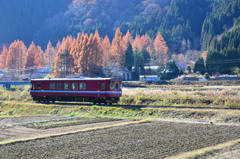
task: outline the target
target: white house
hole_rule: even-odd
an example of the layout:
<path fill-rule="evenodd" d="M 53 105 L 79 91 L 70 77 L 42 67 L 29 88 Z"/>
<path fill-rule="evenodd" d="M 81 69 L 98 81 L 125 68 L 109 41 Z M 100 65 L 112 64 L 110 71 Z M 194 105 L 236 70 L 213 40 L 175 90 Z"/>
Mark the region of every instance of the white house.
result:
<path fill-rule="evenodd" d="M 143 82 L 160 82 L 161 79 L 160 76 L 156 75 L 140 75 L 140 81 Z"/>
<path fill-rule="evenodd" d="M 105 68 L 103 69 L 103 73 L 104 73 L 106 77 L 113 77 L 118 78 L 123 80 L 128 81 L 132 80 L 132 71 L 130 71 L 126 69 L 112 68 L 113 69 Z"/>

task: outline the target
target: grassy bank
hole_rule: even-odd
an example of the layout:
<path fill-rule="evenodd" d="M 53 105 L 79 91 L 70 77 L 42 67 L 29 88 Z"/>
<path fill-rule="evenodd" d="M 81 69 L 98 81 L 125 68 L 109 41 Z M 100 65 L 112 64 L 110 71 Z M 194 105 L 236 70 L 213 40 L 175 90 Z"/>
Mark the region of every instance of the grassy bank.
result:
<path fill-rule="evenodd" d="M 79 118 L 65 119 L 58 120 L 46 121 L 33 122 L 22 124 L 20 125 L 27 127 L 27 128 L 42 129 L 47 129 L 63 127 L 69 126 L 80 125 L 91 124 L 95 123 L 99 123 L 113 121 L 118 121 L 121 119 L 104 118 L 83 118 L 77 117 Z"/>
<path fill-rule="evenodd" d="M 166 106 L 180 106 L 213 107 L 238 109 L 240 109 L 240 92 L 232 87 L 225 88 L 221 90 L 217 89 L 220 87 L 210 87 L 214 90 L 190 90 L 191 91 L 177 90 L 182 86 L 169 86 L 167 89 L 163 88 L 164 89 L 155 88 L 157 89 L 149 88 L 123 88 L 123 95 L 118 104 L 137 105 L 143 105 Z M 10 88 L 13 89 L 9 91 L 5 91 L 0 88 L 0 100 L 5 101 L 32 101 L 29 91 L 29 85 L 24 87 L 16 87 Z M 189 89 L 191 87 L 185 87 Z"/>
<path fill-rule="evenodd" d="M 30 86 L 11 86 L 11 89 L 9 90 L 4 90 L 1 86 L 0 89 L 0 100 L 9 101 L 15 100 L 18 101 L 32 101 L 32 99 L 30 95 Z"/>
<path fill-rule="evenodd" d="M 161 90 L 157 89 L 141 88 L 129 89 L 125 88 L 124 90 L 123 88 L 123 96 L 120 101 L 119 104 L 139 105 L 144 105 L 167 106 L 185 106 L 210 107 L 231 108 L 233 109 L 240 108 L 240 101 L 239 97 L 240 95 L 239 91 L 235 90 L 229 90 L 229 89 L 217 91 L 210 90 L 206 91 L 183 91 Z"/>
<path fill-rule="evenodd" d="M 39 104 L 23 103 L 1 102 L 0 105 L 0 117 L 13 116 L 40 115 L 48 115 L 63 116 L 86 117 L 93 117 L 112 118 L 127 119 L 125 118 L 140 119 L 154 119 L 158 118 L 167 119 L 193 120 L 202 121 L 225 122 L 229 122 L 240 123 L 240 112 L 232 110 L 202 110 L 180 109 L 158 109 L 148 108 L 138 109 L 134 109 L 114 108 L 106 107 L 90 106 L 92 107 L 84 106 L 69 106 L 49 105 Z"/>

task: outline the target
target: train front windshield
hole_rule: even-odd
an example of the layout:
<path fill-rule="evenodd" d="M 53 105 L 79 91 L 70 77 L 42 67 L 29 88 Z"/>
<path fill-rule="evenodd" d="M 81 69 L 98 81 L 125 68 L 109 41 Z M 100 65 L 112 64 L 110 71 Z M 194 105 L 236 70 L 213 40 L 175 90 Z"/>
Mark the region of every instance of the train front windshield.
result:
<path fill-rule="evenodd" d="M 120 82 L 114 81 L 110 81 L 109 86 L 112 91 L 113 89 L 117 91 L 122 89 L 122 83 Z"/>

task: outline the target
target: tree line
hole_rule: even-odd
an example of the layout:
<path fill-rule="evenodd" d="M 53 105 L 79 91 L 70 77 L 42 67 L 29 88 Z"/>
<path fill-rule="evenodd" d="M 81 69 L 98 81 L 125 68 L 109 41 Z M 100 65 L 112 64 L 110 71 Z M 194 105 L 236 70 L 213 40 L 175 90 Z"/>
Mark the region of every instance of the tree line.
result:
<path fill-rule="evenodd" d="M 224 33 L 220 39 L 218 40 L 216 36 L 209 42 L 209 45 L 208 52 L 204 52 L 204 55 L 197 60 L 195 64 L 194 70 L 203 73 L 207 72 L 210 74 L 234 74 L 235 69 L 240 67 L 240 27 L 235 26 L 238 28 L 236 28 L 232 31 L 228 31 Z"/>
<path fill-rule="evenodd" d="M 46 66 L 53 67 L 52 76 L 57 77 L 65 77 L 69 75 L 79 75 L 79 74 L 91 77 L 103 76 L 103 69 L 107 70 L 118 69 L 125 69 L 132 70 L 133 67 L 135 72 L 144 72 L 143 65 L 158 65 L 166 63 L 168 59 L 168 47 L 165 40 L 159 32 L 155 39 L 150 38 L 147 34 L 133 38 L 129 31 L 124 36 L 118 27 L 111 43 L 107 35 L 103 39 L 99 34 L 97 29 L 94 34 L 79 33 L 77 37 L 67 36 L 53 48 L 50 40 L 45 51 L 42 50 L 40 46 L 36 46 L 33 41 L 28 49 L 22 41 L 18 40 L 13 42 L 8 49 L 5 45 L 2 52 L 0 55 L 0 69 L 11 70 L 15 70 L 21 74 L 32 73 Z"/>

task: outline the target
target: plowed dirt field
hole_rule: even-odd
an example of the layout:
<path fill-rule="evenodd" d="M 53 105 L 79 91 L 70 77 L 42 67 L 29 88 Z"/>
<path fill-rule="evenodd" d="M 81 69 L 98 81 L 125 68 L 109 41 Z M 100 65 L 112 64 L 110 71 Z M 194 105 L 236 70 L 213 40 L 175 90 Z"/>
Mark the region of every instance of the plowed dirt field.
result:
<path fill-rule="evenodd" d="M 69 135 L 64 135 L 56 137 L 51 137 L 29 141 L 10 144 L 0 146 L 0 158 L 57 158 L 164 158 L 185 152 L 215 145 L 240 138 L 240 126 L 226 126 L 206 124 L 192 124 L 168 122 L 156 121 L 148 122 L 123 126 L 81 132 Z"/>

